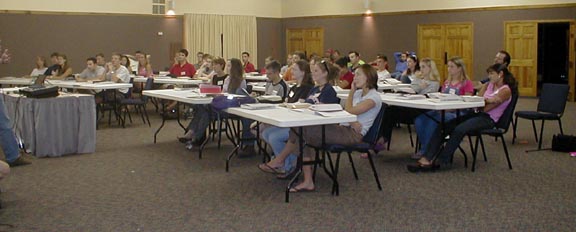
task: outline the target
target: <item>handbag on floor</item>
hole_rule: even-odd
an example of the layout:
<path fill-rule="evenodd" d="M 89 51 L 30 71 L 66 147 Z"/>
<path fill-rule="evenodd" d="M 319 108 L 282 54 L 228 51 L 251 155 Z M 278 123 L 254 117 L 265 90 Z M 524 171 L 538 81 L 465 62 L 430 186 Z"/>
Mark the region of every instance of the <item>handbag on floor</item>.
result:
<path fill-rule="evenodd" d="M 558 134 L 553 136 L 552 145 L 552 149 L 553 151 L 566 152 L 572 152 L 576 151 L 576 136 L 570 135 L 566 135 Z"/>

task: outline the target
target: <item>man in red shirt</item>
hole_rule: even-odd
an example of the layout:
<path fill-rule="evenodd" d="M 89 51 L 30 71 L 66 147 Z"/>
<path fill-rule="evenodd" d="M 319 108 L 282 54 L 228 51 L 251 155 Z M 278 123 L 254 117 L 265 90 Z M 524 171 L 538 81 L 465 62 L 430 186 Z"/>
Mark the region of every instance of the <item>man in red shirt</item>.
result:
<path fill-rule="evenodd" d="M 242 52 L 242 60 L 244 71 L 245 73 L 249 73 L 257 71 L 256 70 L 253 64 L 249 62 L 250 56 L 251 55 L 247 52 Z"/>
<path fill-rule="evenodd" d="M 193 65 L 187 62 L 188 51 L 185 49 L 180 49 L 178 53 L 176 53 L 175 60 L 175 64 L 171 67 L 169 71 L 172 76 L 177 77 L 183 76 L 192 77 L 195 75 L 196 71 Z"/>

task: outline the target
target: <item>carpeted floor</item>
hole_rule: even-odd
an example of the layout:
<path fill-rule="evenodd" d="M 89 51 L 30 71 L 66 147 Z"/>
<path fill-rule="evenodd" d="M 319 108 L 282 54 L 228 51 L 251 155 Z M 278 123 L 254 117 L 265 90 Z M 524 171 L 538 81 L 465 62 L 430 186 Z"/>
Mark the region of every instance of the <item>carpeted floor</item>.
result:
<path fill-rule="evenodd" d="M 317 192 L 292 194 L 290 203 L 284 203 L 284 188 L 286 183 L 260 171 L 256 166 L 262 158 L 234 159 L 229 174 L 224 171 L 226 154 L 232 147 L 227 141 L 220 151 L 213 142 L 209 144 L 202 160 L 198 159 L 197 152 L 189 152 L 175 138 L 183 132 L 174 121 L 169 121 L 161 133 L 157 144 L 153 144 L 153 134 L 160 123 L 160 117 L 152 113 L 152 129 L 138 121 L 124 129 L 103 124 L 97 134 L 97 152 L 93 154 L 74 155 L 58 158 L 35 159 L 32 165 L 13 168 L 10 176 L 0 182 L 2 207 L 0 211 L 0 223 L 14 225 L 14 229 L 0 225 L 0 231 L 575 231 L 576 225 L 576 158 L 563 153 L 547 151 L 527 153 L 523 150 L 536 148 L 529 120 L 519 123 L 519 143 L 510 144 L 512 133 L 507 135 L 514 170 L 508 170 L 501 143 L 487 138 L 488 162 L 479 161 L 475 174 L 464 168 L 462 156 L 457 151 L 452 169 L 435 173 L 417 174 L 408 173 L 405 167 L 413 150 L 410 145 L 406 128 L 395 129 L 391 151 L 382 152 L 375 160 L 383 186 L 383 191 L 378 191 L 367 162 L 354 155 L 360 179 L 355 182 L 348 161 L 342 162 L 340 178 L 341 186 L 339 197 L 330 196 L 330 181 L 324 173 L 317 175 Z M 567 134 L 575 134 L 576 103 L 569 103 L 564 118 L 564 129 Z M 547 123 L 544 146 L 549 148 L 552 134 L 559 133 L 556 123 Z M 516 110 L 534 110 L 537 103 L 536 99 L 522 98 Z M 462 145 L 468 152 L 468 143 Z"/>

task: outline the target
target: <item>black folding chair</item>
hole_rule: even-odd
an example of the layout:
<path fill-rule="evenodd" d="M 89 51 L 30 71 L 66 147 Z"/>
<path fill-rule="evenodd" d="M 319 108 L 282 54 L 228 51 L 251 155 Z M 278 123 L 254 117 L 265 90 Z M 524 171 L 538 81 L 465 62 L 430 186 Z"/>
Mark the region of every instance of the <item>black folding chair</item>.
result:
<path fill-rule="evenodd" d="M 476 141 L 473 147 L 471 143 L 472 151 L 472 158 L 473 156 L 472 167 L 471 169 L 474 173 L 475 169 L 478 147 L 479 143 L 480 143 L 485 161 L 487 161 L 484 143 L 483 140 L 482 135 L 486 135 L 494 137 L 501 140 L 508 164 L 509 169 L 512 169 L 512 167 L 510 159 L 509 154 L 504 136 L 507 132 L 513 119 L 514 112 L 518 99 L 518 94 L 513 94 L 511 97 L 511 101 L 496 124 L 494 128 L 475 132 L 469 134 L 469 136 L 476 136 Z"/>
<path fill-rule="evenodd" d="M 126 120 L 126 116 L 128 115 L 130 122 L 132 122 L 128 106 L 134 106 L 135 110 L 140 113 L 140 115 L 143 121 L 143 123 L 148 123 L 149 127 L 151 126 L 148 115 L 146 110 L 146 106 L 148 102 L 148 96 L 144 96 L 143 94 L 138 98 L 125 98 L 120 101 L 120 106 L 123 110 L 124 108 L 123 122 L 127 121 Z M 151 90 L 153 86 L 154 79 L 152 78 L 148 78 L 144 87 L 144 90 Z"/>
<path fill-rule="evenodd" d="M 355 179 L 358 180 L 358 176 L 354 164 L 351 154 L 354 151 L 368 154 L 368 157 L 378 189 L 383 190 L 377 172 L 375 168 L 371 151 L 375 153 L 379 152 L 375 149 L 378 139 L 382 136 L 382 132 L 381 128 L 385 110 L 383 105 L 369 130 L 364 136 L 361 143 L 352 145 L 330 144 L 326 144 L 323 149 L 327 155 L 330 166 L 333 167 L 332 172 L 332 177 L 333 181 L 332 192 L 333 195 L 339 195 L 339 185 L 337 179 L 341 154 L 341 153 L 346 152 L 350 161 Z M 331 152 L 337 154 L 335 165 L 333 166 L 332 160 L 330 156 Z"/>
<path fill-rule="evenodd" d="M 564 112 L 569 91 L 569 86 L 564 84 L 543 84 L 542 91 L 538 104 L 537 111 L 519 111 L 515 113 L 515 118 L 513 134 L 513 144 L 517 136 L 516 133 L 518 122 L 518 118 L 522 118 L 531 120 L 535 138 L 538 143 L 538 149 L 526 151 L 529 152 L 542 150 L 542 146 L 544 123 L 547 120 L 557 120 L 560 129 L 560 133 L 563 134 L 563 130 L 561 120 Z M 541 120 L 540 136 L 538 136 L 536 131 L 535 120 Z"/>

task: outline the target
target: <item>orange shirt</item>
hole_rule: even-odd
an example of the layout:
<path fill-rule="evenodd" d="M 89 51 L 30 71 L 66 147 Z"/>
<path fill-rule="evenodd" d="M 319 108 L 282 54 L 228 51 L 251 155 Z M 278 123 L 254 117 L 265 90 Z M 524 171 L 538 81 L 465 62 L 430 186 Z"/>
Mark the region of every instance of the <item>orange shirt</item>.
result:
<path fill-rule="evenodd" d="M 286 81 L 290 81 L 293 80 L 291 69 L 292 68 L 288 68 L 288 69 L 285 73 L 282 78 Z"/>

